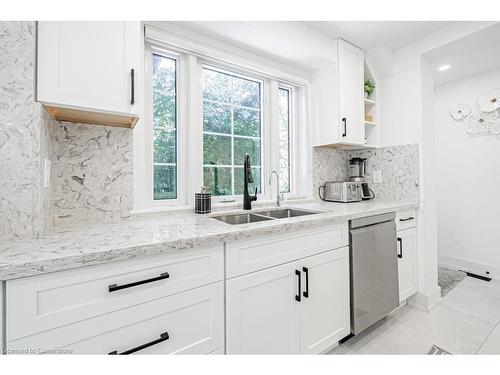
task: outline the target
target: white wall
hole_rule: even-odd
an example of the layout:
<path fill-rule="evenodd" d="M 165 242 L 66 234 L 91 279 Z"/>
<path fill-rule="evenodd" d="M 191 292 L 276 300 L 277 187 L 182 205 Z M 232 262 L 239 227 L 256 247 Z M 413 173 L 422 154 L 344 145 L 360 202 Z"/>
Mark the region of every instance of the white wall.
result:
<path fill-rule="evenodd" d="M 378 94 L 382 97 L 380 108 L 380 146 L 386 146 L 416 142 L 420 145 L 419 161 L 420 193 L 418 223 L 418 269 L 419 293 L 413 302 L 423 308 L 431 309 L 440 298 L 440 289 L 437 282 L 437 269 L 438 253 L 436 200 L 435 193 L 435 166 L 433 162 L 434 146 L 434 135 L 432 131 L 433 114 L 432 106 L 433 96 L 431 71 L 425 60 L 425 53 L 493 25 L 495 22 L 469 22 L 454 24 L 395 51 L 392 59 L 394 75 L 379 82 Z"/>
<path fill-rule="evenodd" d="M 466 269 L 483 274 L 488 270 L 496 277 L 500 278 L 500 142 L 500 138 L 491 136 L 469 137 L 464 130 L 464 124 L 453 122 L 449 116 L 449 111 L 455 104 L 466 103 L 473 108 L 480 94 L 500 87 L 500 66 L 499 69 L 440 86 L 436 87 L 434 114 L 436 145 L 438 213 L 438 238 L 440 263 Z"/>

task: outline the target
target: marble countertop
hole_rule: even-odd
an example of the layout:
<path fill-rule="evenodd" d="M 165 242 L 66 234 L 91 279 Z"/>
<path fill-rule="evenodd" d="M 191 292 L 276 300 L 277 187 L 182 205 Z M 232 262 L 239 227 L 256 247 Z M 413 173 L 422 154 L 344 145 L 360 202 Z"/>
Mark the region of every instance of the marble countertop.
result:
<path fill-rule="evenodd" d="M 211 218 L 223 212 L 219 212 L 208 215 L 197 215 L 193 213 L 160 213 L 136 215 L 119 222 L 109 223 L 98 222 L 81 224 L 77 227 L 60 227 L 38 239 L 0 243 L 0 280 L 6 280 L 118 261 L 188 249 L 198 246 L 225 242 L 223 241 L 251 238 L 255 236 L 342 222 L 355 218 L 417 207 L 418 203 L 414 201 L 402 202 L 389 202 L 376 200 L 347 204 L 339 203 L 328 203 L 320 201 L 298 204 L 284 204 L 283 207 L 301 208 L 321 212 L 318 214 L 286 219 L 273 220 L 239 225 L 230 225 Z M 260 206 L 256 211 L 266 208 Z M 229 212 L 242 212 L 237 210 Z"/>

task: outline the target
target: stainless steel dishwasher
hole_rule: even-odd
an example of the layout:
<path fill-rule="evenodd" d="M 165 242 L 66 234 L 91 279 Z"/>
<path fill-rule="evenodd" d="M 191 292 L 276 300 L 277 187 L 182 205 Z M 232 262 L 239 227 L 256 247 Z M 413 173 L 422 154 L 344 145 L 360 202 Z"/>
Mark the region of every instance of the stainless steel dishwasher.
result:
<path fill-rule="evenodd" d="M 390 312 L 399 306 L 398 266 L 397 249 L 397 240 L 395 218 L 395 213 L 388 213 L 352 220 L 350 224 L 350 265 L 351 307 L 351 333 L 355 335 L 361 332 L 384 317 Z"/>

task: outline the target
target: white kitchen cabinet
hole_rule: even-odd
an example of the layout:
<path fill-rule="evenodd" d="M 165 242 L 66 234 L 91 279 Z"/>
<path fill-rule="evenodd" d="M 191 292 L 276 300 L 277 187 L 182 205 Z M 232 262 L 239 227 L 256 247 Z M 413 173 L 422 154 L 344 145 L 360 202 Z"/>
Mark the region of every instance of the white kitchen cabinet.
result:
<path fill-rule="evenodd" d="M 349 263 L 348 246 L 337 249 L 235 278 L 226 281 L 226 344 L 228 354 L 265 354 L 320 353 L 331 347 L 350 332 L 349 287 Z"/>
<path fill-rule="evenodd" d="M 300 261 L 305 282 L 300 308 L 301 324 L 301 353 L 306 354 L 321 353 L 328 349 L 350 333 L 349 252 L 348 246 L 339 249 L 307 258 Z"/>
<path fill-rule="evenodd" d="M 83 354 L 208 354 L 224 346 L 224 282 L 215 283 L 137 305 L 82 321 L 7 342 L 9 351 L 22 353 L 27 349 L 34 354 L 43 354 L 55 349 L 62 353 Z"/>
<path fill-rule="evenodd" d="M 417 292 L 418 285 L 417 282 L 417 250 L 416 227 L 406 229 L 397 231 L 398 245 L 398 262 L 399 284 L 400 301 L 403 301 Z"/>
<path fill-rule="evenodd" d="M 338 40 L 338 72 L 339 76 L 338 80 L 339 84 L 339 138 L 341 142 L 364 145 L 365 143 L 364 110 L 364 52 L 360 49 L 342 40 Z"/>
<path fill-rule="evenodd" d="M 56 119 L 122 126 L 128 125 L 132 127 L 138 119 L 138 109 L 137 84 L 141 54 L 141 22 L 132 21 L 127 22 L 117 21 L 39 21 L 38 25 L 37 38 L 37 100 L 43 103 L 51 115 Z"/>
<path fill-rule="evenodd" d="M 273 267 L 226 281 L 226 346 L 228 354 L 289 354 L 298 353 L 300 346 L 300 329 L 299 304 L 295 298 L 298 292 L 298 277 L 295 273 L 299 266 L 293 262 Z"/>
<path fill-rule="evenodd" d="M 312 87 L 312 93 L 315 119 L 312 132 L 313 138 L 312 142 L 313 146 L 333 146 L 337 145 L 352 146 L 363 146 L 367 143 L 365 139 L 364 102 L 364 76 L 365 64 L 363 51 L 347 42 L 340 39 L 337 42 L 336 61 L 325 67 L 318 70 L 313 74 Z"/>

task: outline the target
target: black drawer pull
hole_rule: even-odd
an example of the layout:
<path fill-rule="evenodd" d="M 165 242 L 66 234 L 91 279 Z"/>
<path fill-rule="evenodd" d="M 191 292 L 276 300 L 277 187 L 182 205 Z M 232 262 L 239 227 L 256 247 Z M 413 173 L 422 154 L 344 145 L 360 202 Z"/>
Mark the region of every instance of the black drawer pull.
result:
<path fill-rule="evenodd" d="M 346 137 L 347 133 L 347 118 L 343 117 L 345 118 L 342 118 L 343 126 L 343 132 L 342 136 L 345 137 Z"/>
<path fill-rule="evenodd" d="M 305 291 L 303 293 L 303 297 L 308 298 L 309 298 L 309 293 L 308 295 L 309 288 L 308 275 L 308 269 L 307 267 L 303 267 L 303 271 L 305 274 Z"/>
<path fill-rule="evenodd" d="M 400 222 L 411 221 L 409 220 L 414 220 L 414 217 L 410 216 L 410 217 L 403 219 L 399 219 Z"/>
<path fill-rule="evenodd" d="M 295 297 L 295 300 L 299 302 L 301 301 L 301 272 L 299 270 L 295 270 L 295 275 L 299 276 L 298 277 L 298 293 Z"/>
<path fill-rule="evenodd" d="M 109 293 L 110 292 L 112 292 L 128 288 L 133 287 L 144 284 L 157 281 L 162 280 L 169 278 L 169 274 L 170 273 L 167 272 L 163 273 L 159 276 L 139 281 L 121 285 L 113 284 L 108 286 Z"/>
<path fill-rule="evenodd" d="M 131 69 L 131 97 L 130 104 L 133 105 L 135 104 L 135 70 L 133 69 Z"/>
<path fill-rule="evenodd" d="M 110 355 L 127 355 L 144 349 L 157 344 L 165 341 L 169 339 L 169 335 L 168 332 L 165 332 L 160 335 L 160 338 L 147 343 L 136 347 L 125 351 L 119 354 L 116 350 L 108 353 Z"/>
<path fill-rule="evenodd" d="M 399 238 L 398 236 L 397 240 L 399 244 L 399 253 L 398 251 L 397 256 L 398 258 L 402 258 L 403 256 L 403 247 L 402 238 Z"/>

